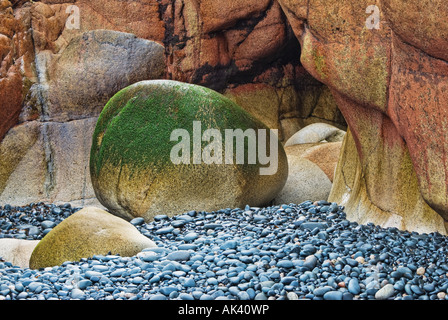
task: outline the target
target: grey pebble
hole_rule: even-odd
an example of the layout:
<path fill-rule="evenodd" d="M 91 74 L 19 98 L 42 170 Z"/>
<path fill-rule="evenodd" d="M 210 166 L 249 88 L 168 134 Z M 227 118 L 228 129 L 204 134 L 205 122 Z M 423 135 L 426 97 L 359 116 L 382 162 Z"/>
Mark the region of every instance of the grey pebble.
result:
<path fill-rule="evenodd" d="M 375 294 L 375 299 L 380 300 L 385 300 L 393 296 L 395 292 L 394 286 L 391 284 L 386 284 L 385 286 L 378 290 Z"/>
<path fill-rule="evenodd" d="M 168 254 L 166 257 L 167 260 L 180 261 L 185 261 L 190 259 L 191 254 L 189 251 L 183 250 L 177 250 L 179 251 L 174 251 Z"/>
<path fill-rule="evenodd" d="M 84 280 L 79 281 L 78 286 L 79 289 L 83 290 L 92 285 L 92 281 L 91 281 L 87 279 L 82 279 Z"/>
<path fill-rule="evenodd" d="M 184 236 L 184 241 L 187 241 L 188 242 L 196 240 L 199 236 L 198 233 L 194 232 L 190 232 Z"/>
<path fill-rule="evenodd" d="M 343 294 L 343 292 L 339 291 L 328 291 L 323 295 L 323 299 L 326 300 L 342 300 Z"/>
<path fill-rule="evenodd" d="M 158 235 L 162 235 L 173 232 L 174 228 L 175 227 L 169 226 L 167 227 L 165 227 L 160 229 L 155 232 Z"/>
<path fill-rule="evenodd" d="M 351 278 L 348 284 L 348 291 L 354 295 L 358 295 L 361 291 L 361 286 L 360 288 L 359 282 L 357 278 Z"/>
<path fill-rule="evenodd" d="M 72 299 L 81 299 L 79 300 L 85 299 L 85 293 L 81 290 L 76 288 L 71 291 L 70 295 Z"/>
<path fill-rule="evenodd" d="M 315 255 L 310 255 L 306 257 L 304 262 L 303 267 L 307 268 L 309 270 L 313 270 L 316 266 L 318 261 Z"/>
<path fill-rule="evenodd" d="M 48 228 L 50 229 L 57 225 L 56 224 L 54 221 L 48 220 L 46 220 L 42 222 L 41 225 L 43 229 L 48 229 Z"/>
<path fill-rule="evenodd" d="M 145 222 L 144 218 L 140 217 L 137 217 L 133 219 L 129 222 L 135 226 L 137 226 L 141 225 Z"/>
<path fill-rule="evenodd" d="M 319 287 L 315 289 L 314 288 L 313 294 L 316 296 L 323 296 L 328 292 L 329 292 L 333 290 L 333 287 L 329 286 L 322 286 L 324 287 Z"/>

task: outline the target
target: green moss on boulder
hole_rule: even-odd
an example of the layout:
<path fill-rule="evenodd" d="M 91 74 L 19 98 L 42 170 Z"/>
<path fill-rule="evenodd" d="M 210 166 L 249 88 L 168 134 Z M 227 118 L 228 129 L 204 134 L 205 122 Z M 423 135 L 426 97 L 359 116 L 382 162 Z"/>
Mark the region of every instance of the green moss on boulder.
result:
<path fill-rule="evenodd" d="M 201 86 L 168 80 L 151 80 L 136 83 L 120 91 L 107 103 L 98 120 L 93 139 L 90 163 L 92 183 L 96 194 L 101 203 L 113 213 L 126 219 L 141 216 L 148 220 L 153 216 L 160 213 L 172 215 L 189 210 L 214 210 L 224 207 L 233 207 L 245 205 L 262 205 L 272 200 L 285 184 L 288 170 L 285 152 L 277 138 L 278 148 L 278 171 L 272 175 L 259 175 L 259 168 L 269 166 L 258 163 L 228 164 L 192 164 L 173 164 L 170 154 L 172 149 L 179 142 L 170 140 L 171 133 L 177 129 L 185 129 L 191 138 L 190 144 L 193 145 L 193 121 L 200 121 L 202 130 L 200 136 L 206 129 L 219 129 L 223 136 L 222 146 L 224 151 L 224 129 L 240 129 L 244 132 L 248 129 L 265 129 L 269 140 L 269 128 L 229 99 L 210 89 Z M 247 140 L 245 146 L 245 160 L 249 154 Z M 202 150 L 209 142 L 202 141 Z M 270 144 L 266 148 L 269 154 Z"/>
<path fill-rule="evenodd" d="M 154 242 L 140 233 L 132 224 L 101 209 L 93 207 L 87 207 L 70 216 L 59 224 L 42 239 L 37 245 L 32 252 L 29 265 L 31 269 L 36 269 L 60 265 L 66 261 L 77 261 L 97 255 L 118 254 L 122 256 L 133 256 L 142 251 L 143 249 L 157 246 Z"/>

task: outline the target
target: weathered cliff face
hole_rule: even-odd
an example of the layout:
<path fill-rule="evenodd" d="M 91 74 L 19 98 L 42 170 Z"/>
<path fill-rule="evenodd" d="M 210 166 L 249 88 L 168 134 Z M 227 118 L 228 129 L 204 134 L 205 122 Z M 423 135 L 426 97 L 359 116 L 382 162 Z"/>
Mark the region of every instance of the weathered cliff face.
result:
<path fill-rule="evenodd" d="M 446 133 L 448 128 L 447 117 L 447 36 L 448 29 L 447 20 L 448 8 L 443 1 L 411 1 L 389 0 L 375 1 L 380 19 L 379 29 L 367 28 L 366 21 L 373 13 L 365 10 L 373 3 L 366 1 L 325 1 L 321 0 L 301 1 L 279 0 L 281 5 L 302 46 L 301 60 L 305 68 L 316 78 L 329 86 L 350 128 L 343 146 L 330 199 L 346 205 L 349 218 L 362 222 L 370 221 L 384 225 L 425 232 L 438 231 L 445 233 L 444 222 L 448 218 Z"/>
<path fill-rule="evenodd" d="M 223 93 L 273 128 L 279 129 L 280 139 L 285 140 L 302 127 L 317 121 L 326 122 L 344 127 L 346 123 L 338 110 L 329 90 L 314 79 L 305 71 L 300 62 L 300 46 L 292 31 L 278 2 L 269 0 L 259 1 L 208 1 L 178 0 L 176 1 L 161 1 L 160 12 L 166 28 L 164 42 L 167 55 L 167 78 L 206 86 Z"/>
<path fill-rule="evenodd" d="M 100 111 L 110 97 L 121 88 L 141 80 L 156 78 L 164 78 L 199 84 L 212 88 L 226 95 L 273 128 L 279 129 L 280 138 L 284 141 L 301 128 L 313 122 L 326 122 L 343 128 L 346 124 L 328 88 L 313 78 L 300 63 L 300 46 L 279 4 L 275 1 L 201 1 L 197 0 L 87 1 L 44 0 L 31 2 L 2 0 L 0 4 L 0 203 L 23 204 L 39 201 L 67 201 L 80 200 L 81 204 L 96 203 L 87 168 L 92 132 Z M 150 41 L 160 44 L 158 49 Z"/>
<path fill-rule="evenodd" d="M 444 223 L 448 218 L 447 173 L 447 58 L 448 8 L 442 0 L 425 1 L 383 0 L 375 2 L 379 17 L 378 29 L 365 26 L 375 11 L 365 10 L 373 4 L 368 1 L 329 0 L 202 1 L 198 0 L 86 1 L 47 0 L 36 2 L 2 0 L 0 4 L 0 202 L 25 203 L 32 201 L 67 201 L 94 198 L 87 169 L 91 135 L 98 115 L 108 98 L 120 88 L 140 80 L 159 77 L 204 85 L 225 94 L 271 127 L 279 129 L 280 138 L 285 141 L 299 129 L 317 120 L 343 126 L 346 120 L 350 128 L 343 145 L 330 199 L 344 205 L 350 218 L 362 222 L 368 221 L 412 230 L 445 232 Z M 158 57 L 159 64 L 148 67 L 147 57 L 150 52 Z M 162 53 L 149 44 L 148 39 L 163 45 Z M 335 100 L 345 119 L 336 108 Z"/>
<path fill-rule="evenodd" d="M 109 98 L 122 88 L 140 80 L 163 77 L 165 70 L 165 58 L 163 45 L 134 36 L 142 29 L 149 29 L 150 19 L 145 26 L 135 22 L 143 19 L 145 10 L 151 6 L 135 8 L 142 16 L 129 16 L 129 20 L 119 20 L 113 29 L 131 31 L 126 33 L 112 30 L 97 30 L 107 26 L 107 18 L 101 19 L 94 14 L 95 5 L 87 7 L 79 6 L 79 10 L 85 10 L 84 29 L 72 29 L 66 24 L 72 13 L 68 8 L 71 3 L 59 3 L 55 1 L 30 3 L 2 1 L 1 14 L 6 17 L 0 21 L 6 25 L 0 31 L 2 42 L 2 69 L 0 81 L 0 109 L 4 114 L 0 120 L 1 135 L 0 152 L 0 202 L 20 205 L 40 201 L 77 201 L 81 204 L 96 203 L 88 172 L 89 155 L 92 135 L 98 115 Z"/>
<path fill-rule="evenodd" d="M 34 58 L 34 51 L 31 34 L 29 31 L 29 19 L 22 16 L 21 12 L 14 12 L 9 1 L 0 1 L 0 59 L 1 57 L 0 71 L 0 137 L 3 137 L 10 128 L 17 124 L 22 107 L 23 96 L 27 85 L 26 79 L 32 79 L 34 75 L 31 67 L 31 63 Z"/>

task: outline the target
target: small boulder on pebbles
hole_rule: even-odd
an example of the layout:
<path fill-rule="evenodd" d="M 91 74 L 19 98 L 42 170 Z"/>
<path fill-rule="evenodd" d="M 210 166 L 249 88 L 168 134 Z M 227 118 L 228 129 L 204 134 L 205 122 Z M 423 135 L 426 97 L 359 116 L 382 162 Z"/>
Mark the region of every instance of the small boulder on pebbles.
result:
<path fill-rule="evenodd" d="M 11 239 L 8 239 L 0 239 L 0 258 L 10 262 L 14 265 L 23 268 L 29 268 L 29 260 L 32 253 L 39 241 L 37 240 Z"/>
<path fill-rule="evenodd" d="M 303 154 L 311 145 L 292 145 L 284 148 L 287 156 L 288 168 L 288 175 L 286 183 L 282 190 L 277 195 L 274 201 L 275 204 L 292 203 L 301 203 L 310 199 L 327 199 L 330 193 L 332 187 L 332 183 L 324 171 L 315 163 L 310 160 L 303 157 Z"/>
<path fill-rule="evenodd" d="M 346 132 L 340 129 L 329 124 L 323 123 L 314 123 L 307 126 L 297 132 L 286 141 L 285 146 L 289 146 L 299 144 L 313 143 L 324 142 L 335 142 L 342 141 L 344 137 Z"/>
<path fill-rule="evenodd" d="M 97 255 L 118 254 L 122 256 L 134 256 L 145 248 L 156 247 L 154 242 L 140 233 L 132 224 L 101 209 L 93 207 L 87 207 L 70 216 L 59 224 L 42 239 L 31 254 L 30 263 L 30 268 L 37 269 L 59 265 L 66 261 L 78 261 L 83 258 L 87 258 Z"/>

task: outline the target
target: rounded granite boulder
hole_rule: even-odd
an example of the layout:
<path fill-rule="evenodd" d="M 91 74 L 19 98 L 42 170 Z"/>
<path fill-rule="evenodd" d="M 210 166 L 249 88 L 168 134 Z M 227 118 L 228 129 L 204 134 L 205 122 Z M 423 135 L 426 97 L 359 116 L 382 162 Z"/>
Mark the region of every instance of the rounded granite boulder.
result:
<path fill-rule="evenodd" d="M 77 261 L 97 255 L 117 254 L 123 256 L 134 256 L 146 248 L 157 247 L 154 242 L 139 232 L 137 228 L 130 223 L 104 210 L 94 207 L 86 207 L 67 218 L 50 231 L 36 246 L 31 255 L 29 265 L 31 269 L 37 269 L 59 265 L 67 261 Z"/>
<path fill-rule="evenodd" d="M 151 80 L 136 83 L 120 91 L 108 101 L 99 118 L 93 136 L 90 163 L 91 180 L 97 198 L 112 213 L 129 220 L 136 217 L 142 217 L 147 221 L 159 214 L 173 215 L 192 210 L 211 211 L 231 207 L 241 207 L 246 205 L 259 206 L 269 203 L 284 186 L 288 173 L 288 165 L 285 152 L 275 132 L 229 99 L 210 89 L 201 86 L 169 80 Z"/>
<path fill-rule="evenodd" d="M 302 144 L 324 142 L 342 142 L 346 132 L 332 125 L 325 123 L 314 123 L 307 126 L 298 131 L 285 142 L 285 147 L 298 144 Z"/>
<path fill-rule="evenodd" d="M 39 242 L 39 240 L 31 240 L 8 238 L 2 238 L 0 241 L 0 258 L 6 261 L 11 262 L 14 266 L 18 266 L 22 268 L 29 268 L 29 263 L 30 257 L 34 249 Z"/>
<path fill-rule="evenodd" d="M 311 157 L 306 157 L 314 148 L 318 148 L 322 145 L 326 145 L 329 143 L 318 143 L 314 144 L 297 144 L 284 147 L 287 155 L 289 167 L 289 173 L 287 181 L 284 187 L 274 200 L 274 204 L 279 205 L 293 203 L 301 203 L 308 200 L 327 200 L 332 187 L 332 182 L 327 174 L 324 170 L 322 164 Z M 323 160 L 322 157 L 317 160 Z"/>

